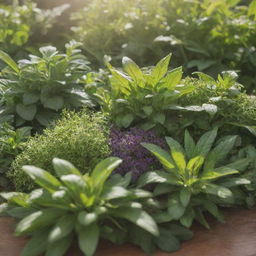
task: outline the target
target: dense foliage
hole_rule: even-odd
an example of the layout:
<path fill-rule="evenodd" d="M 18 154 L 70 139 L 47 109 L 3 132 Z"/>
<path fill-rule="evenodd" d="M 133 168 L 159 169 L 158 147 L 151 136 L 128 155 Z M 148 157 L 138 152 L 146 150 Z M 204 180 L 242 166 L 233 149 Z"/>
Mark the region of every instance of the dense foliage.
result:
<path fill-rule="evenodd" d="M 59 53 L 55 47 L 49 46 L 43 47 L 39 49 L 41 56 L 30 55 L 30 59 L 26 59 L 20 60 L 17 65 L 5 52 L 0 52 L 0 58 L 9 66 L 1 71 L 0 76 L 0 88 L 2 92 L 2 96 L 1 100 L 5 110 L 1 115 L 13 115 L 15 127 L 19 127 L 27 124 L 31 125 L 36 129 L 41 126 L 47 126 L 50 122 L 56 118 L 58 112 L 64 108 L 73 109 L 80 108 L 84 105 L 92 105 L 89 98 L 79 81 L 86 73 L 89 69 L 85 56 L 81 55 L 77 48 L 80 44 L 74 41 L 66 44 L 66 54 Z"/>
<path fill-rule="evenodd" d="M 77 114 L 68 112 L 64 114 L 63 118 L 59 120 L 53 128 L 45 129 L 43 134 L 33 137 L 23 145 L 23 152 L 16 158 L 8 175 L 13 182 L 18 191 L 28 191 L 35 186 L 27 176 L 26 176 L 22 170 L 22 166 L 27 164 L 31 165 L 35 165 L 39 167 L 54 172 L 51 163 L 54 157 L 64 158 L 72 162 L 80 169 L 85 172 L 89 172 L 95 165 L 98 161 L 103 159 L 110 154 L 108 135 L 109 131 L 103 116 L 100 114 L 93 114 L 86 111 Z"/>

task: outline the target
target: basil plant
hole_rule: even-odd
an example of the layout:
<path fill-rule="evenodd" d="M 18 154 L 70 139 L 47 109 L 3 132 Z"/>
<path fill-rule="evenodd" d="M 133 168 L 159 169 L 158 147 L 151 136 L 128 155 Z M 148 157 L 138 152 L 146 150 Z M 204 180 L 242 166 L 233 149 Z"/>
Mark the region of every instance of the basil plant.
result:
<path fill-rule="evenodd" d="M 185 132 L 184 147 L 177 141 L 170 137 L 166 137 L 166 141 L 170 149 L 170 153 L 153 144 L 144 143 L 143 146 L 156 156 L 163 166 L 163 170 L 152 171 L 144 174 L 138 181 L 138 186 L 143 188 L 146 184 L 155 183 L 159 184 L 154 189 L 155 196 L 163 195 L 167 195 L 165 205 L 167 211 L 156 216 L 158 222 L 169 220 L 179 220 L 185 227 L 190 227 L 195 219 L 208 228 L 210 228 L 203 213 L 208 212 L 218 219 L 219 221 L 223 221 L 223 217 L 219 211 L 218 206 L 231 205 L 234 203 L 234 197 L 231 190 L 232 187 L 251 183 L 248 179 L 243 178 L 239 176 L 239 171 L 245 170 L 250 161 L 248 158 L 243 158 L 230 162 L 226 158 L 235 145 L 237 136 L 228 136 L 221 138 L 213 149 L 212 148 L 217 135 L 217 129 L 204 133 L 196 144 L 194 140 L 190 135 L 188 131 Z"/>
<path fill-rule="evenodd" d="M 36 189 L 29 194 L 15 192 L 11 193 L 1 193 L 2 197 L 9 201 L 1 206 L 3 211 L 9 215 L 21 219 L 16 227 L 15 234 L 19 236 L 22 235 L 28 235 L 32 237 L 25 247 L 21 255 L 24 256 L 36 256 L 44 252 L 48 256 L 60 256 L 65 254 L 76 236 L 78 239 L 79 247 L 86 256 L 94 255 L 100 236 L 113 241 L 119 240 L 120 231 L 135 225 L 152 235 L 157 237 L 159 233 L 157 225 L 153 219 L 143 208 L 141 201 L 150 197 L 152 193 L 138 189 L 127 189 L 118 182 L 111 182 L 107 180 L 112 172 L 123 160 L 115 157 L 109 157 L 99 163 L 91 173 L 83 175 L 70 163 L 64 160 L 54 158 L 53 163 L 57 178 L 53 176 L 48 172 L 33 166 L 24 166 L 23 169 L 41 188 Z"/>

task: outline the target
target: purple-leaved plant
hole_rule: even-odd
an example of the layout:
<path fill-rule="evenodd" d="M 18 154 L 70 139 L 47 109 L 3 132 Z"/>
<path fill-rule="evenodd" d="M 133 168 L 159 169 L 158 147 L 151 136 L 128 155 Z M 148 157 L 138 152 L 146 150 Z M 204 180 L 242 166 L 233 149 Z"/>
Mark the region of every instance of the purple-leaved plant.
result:
<path fill-rule="evenodd" d="M 144 173 L 155 168 L 160 168 L 161 166 L 156 158 L 146 149 L 141 145 L 142 142 L 155 144 L 166 150 L 167 146 L 164 139 L 158 136 L 152 131 L 145 131 L 139 128 L 134 127 L 127 131 L 122 131 L 117 128 L 112 128 L 110 135 L 110 142 L 112 151 L 112 155 L 119 157 L 123 159 L 123 163 L 116 169 L 115 173 L 120 173 L 118 174 L 124 175 L 129 172 L 133 173 L 132 174 L 133 181 L 135 181 Z"/>

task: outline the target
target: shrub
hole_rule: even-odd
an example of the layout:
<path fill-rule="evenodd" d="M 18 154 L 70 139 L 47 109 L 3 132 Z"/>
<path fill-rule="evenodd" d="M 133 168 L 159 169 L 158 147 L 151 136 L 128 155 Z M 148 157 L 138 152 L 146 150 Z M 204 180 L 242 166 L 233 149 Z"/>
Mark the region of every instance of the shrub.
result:
<path fill-rule="evenodd" d="M 164 148 L 166 147 L 165 141 L 160 137 L 159 137 L 152 131 L 145 131 L 141 129 L 135 127 L 127 131 L 122 131 L 117 128 L 113 128 L 110 134 L 110 138 L 112 154 L 114 156 L 120 157 L 123 161 L 121 165 L 117 168 L 115 172 L 124 175 L 129 172 L 131 172 L 134 182 L 144 173 L 148 171 L 152 168 L 158 168 L 159 165 L 156 159 L 145 149 L 139 144 L 143 142 L 152 143 Z"/>
<path fill-rule="evenodd" d="M 76 114 L 74 113 L 66 112 L 61 120 L 59 120 L 54 128 L 44 130 L 44 134 L 33 137 L 27 142 L 25 143 L 23 152 L 16 158 L 9 173 L 9 175 L 15 186 L 18 191 L 28 191 L 35 187 L 34 185 L 21 170 L 22 166 L 26 164 L 35 165 L 53 172 L 51 162 L 54 157 L 65 158 L 73 163 L 84 172 L 89 172 L 96 163 L 110 154 L 108 138 L 108 130 L 105 119 L 101 113 L 94 114 L 85 111 Z"/>
<path fill-rule="evenodd" d="M 184 147 L 177 141 L 169 137 L 165 137 L 170 149 L 170 153 L 153 144 L 141 144 L 156 156 L 163 166 L 164 170 L 148 172 L 141 177 L 138 182 L 139 186 L 152 183 L 159 183 L 154 192 L 156 196 L 167 194 L 166 205 L 168 212 L 165 217 L 159 216 L 171 220 L 179 220 L 184 226 L 189 227 L 192 225 L 194 219 L 198 220 L 201 224 L 208 228 L 210 228 L 204 216 L 204 212 L 208 212 L 222 222 L 223 218 L 218 209 L 218 205 L 235 205 L 234 197 L 230 188 L 245 184 L 250 184 L 249 180 L 241 177 L 238 171 L 244 171 L 252 160 L 245 157 L 230 162 L 228 156 L 235 144 L 238 136 L 227 136 L 218 140 L 215 147 L 211 150 L 217 135 L 217 130 L 215 129 L 206 133 L 196 143 L 187 131 L 184 137 Z"/>
<path fill-rule="evenodd" d="M 83 85 L 79 81 L 89 70 L 88 63 L 84 57 L 77 48 L 80 44 L 74 41 L 66 44 L 66 54 L 59 53 L 55 47 L 49 46 L 39 48 L 41 56 L 30 55 L 30 59 L 26 60 L 20 60 L 17 65 L 8 55 L 0 51 L 0 58 L 9 66 L 1 71 L 0 76 L 0 87 L 3 95 L 1 100 L 7 109 L 2 114 L 14 114 L 15 126 L 19 127 L 25 123 L 31 125 L 35 129 L 41 126 L 46 126 L 57 117 L 61 110 L 65 108 L 72 109 L 76 109 L 80 108 L 84 105 L 93 105 L 83 89 Z"/>

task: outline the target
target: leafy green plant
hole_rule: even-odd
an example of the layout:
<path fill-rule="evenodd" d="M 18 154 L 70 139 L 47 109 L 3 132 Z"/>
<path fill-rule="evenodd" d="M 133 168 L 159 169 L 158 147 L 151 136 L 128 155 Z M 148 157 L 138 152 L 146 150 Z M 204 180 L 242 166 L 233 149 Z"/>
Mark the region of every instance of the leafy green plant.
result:
<path fill-rule="evenodd" d="M 23 145 L 30 135 L 31 127 L 25 127 L 15 130 L 9 125 L 5 122 L 4 124 L 0 126 L 0 178 L 0 188 L 1 190 L 5 189 L 5 190 L 9 188 L 9 183 L 7 177 L 6 179 L 6 174 L 11 165 L 11 164 L 14 159 L 21 151 Z"/>
<path fill-rule="evenodd" d="M 114 69 L 109 63 L 108 66 L 112 75 L 110 78 L 110 88 L 109 90 L 102 88 L 98 90 L 97 95 L 99 98 L 104 112 L 109 114 L 116 125 L 126 128 L 132 125 L 140 125 L 143 129 L 148 130 L 152 128 L 157 129 L 160 131 L 171 126 L 173 121 L 170 117 L 171 110 L 176 109 L 178 99 L 187 94 L 192 92 L 196 87 L 188 85 L 182 83 L 182 68 L 177 68 L 168 72 L 168 68 L 171 55 L 169 55 L 164 58 L 154 67 L 143 72 L 132 60 L 126 57 L 123 58 L 123 68 L 124 72 Z"/>
<path fill-rule="evenodd" d="M 2 101 L 7 109 L 1 115 L 14 114 L 15 126 L 18 127 L 27 124 L 32 125 L 35 129 L 41 126 L 46 126 L 59 115 L 59 113 L 63 108 L 74 109 L 81 108 L 83 105 L 92 106 L 91 101 L 79 81 L 89 69 L 87 60 L 80 52 L 77 48 L 80 44 L 74 41 L 66 44 L 66 54 L 60 54 L 54 46 L 48 46 L 40 48 L 42 57 L 31 55 L 29 60 L 20 60 L 18 64 L 5 53 L 0 51 L 0 59 L 4 61 L 8 66 L 0 74 L 0 85 L 3 97 Z"/>
<path fill-rule="evenodd" d="M 45 10 L 38 8 L 34 1 L 26 0 L 21 4 L 16 0 L 11 0 L 9 5 L 0 3 L 0 18 L 1 22 L 0 35 L 0 49 L 12 55 L 12 56 L 18 54 L 19 51 L 25 51 L 24 47 L 28 45 L 32 41 L 37 38 L 43 35 L 45 36 L 47 32 L 52 26 L 56 22 L 56 18 L 62 14 L 64 10 L 68 9 L 68 5 L 63 5 L 55 8 L 51 10 Z"/>
<path fill-rule="evenodd" d="M 104 235 L 105 238 L 116 237 L 120 236 L 118 230 L 125 228 L 129 228 L 129 222 L 145 230 L 154 236 L 158 236 L 159 233 L 157 225 L 152 217 L 144 210 L 140 201 L 151 196 L 149 192 L 135 189 L 129 190 L 121 186 L 110 186 L 105 182 L 115 168 L 120 164 L 122 160 L 114 157 L 110 157 L 100 162 L 93 170 L 90 175 L 88 174 L 83 175 L 70 163 L 64 160 L 54 158 L 53 165 L 58 178 L 56 178 L 48 172 L 33 166 L 24 166 L 23 169 L 41 188 L 33 191 L 29 194 L 19 193 L 15 192 L 11 193 L 1 193 L 2 197 L 8 200 L 9 204 L 6 211 L 12 216 L 23 219 L 16 225 L 15 235 L 30 235 L 32 237 L 23 250 L 22 256 L 29 256 L 38 255 L 44 252 L 48 255 L 64 255 L 70 246 L 76 234 L 80 248 L 85 256 L 90 256 L 94 255 L 100 236 Z"/>
<path fill-rule="evenodd" d="M 215 147 L 211 149 L 217 135 L 217 128 L 204 134 L 196 143 L 186 130 L 184 140 L 184 147 L 177 141 L 170 137 L 166 137 L 166 141 L 170 148 L 170 153 L 153 144 L 141 144 L 156 156 L 163 166 L 164 170 L 149 172 L 145 174 L 139 179 L 138 184 L 141 187 L 147 184 L 154 183 L 159 183 L 154 191 L 155 196 L 160 195 L 167 194 L 166 205 L 167 213 L 159 215 L 159 219 L 178 220 L 186 227 L 190 227 L 195 219 L 208 228 L 210 228 L 204 216 L 204 212 L 208 212 L 222 222 L 223 218 L 218 209 L 218 205 L 234 204 L 234 199 L 232 191 L 228 188 L 244 184 L 249 184 L 250 181 L 238 175 L 240 171 L 244 171 L 250 162 L 248 158 L 242 158 L 236 161 L 230 162 L 226 158 L 234 146 L 238 136 L 227 136 L 220 139 Z"/>
<path fill-rule="evenodd" d="M 108 137 L 109 129 L 104 117 L 101 113 L 94 114 L 85 110 L 79 113 L 66 112 L 60 120 L 56 122 L 54 127 L 44 130 L 43 134 L 32 137 L 23 145 L 23 151 L 17 157 L 13 163 L 8 175 L 15 186 L 17 191 L 29 191 L 34 188 L 35 184 L 26 176 L 22 170 L 22 166 L 26 164 L 35 165 L 41 168 L 54 172 L 51 162 L 54 157 L 58 157 L 72 162 L 80 169 L 86 172 L 90 172 L 96 163 L 110 155 L 109 141 Z"/>

